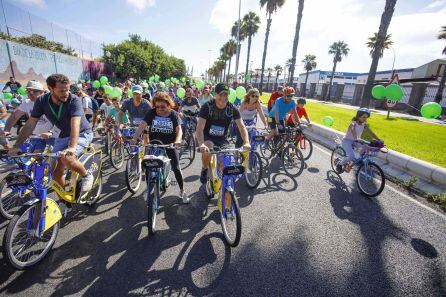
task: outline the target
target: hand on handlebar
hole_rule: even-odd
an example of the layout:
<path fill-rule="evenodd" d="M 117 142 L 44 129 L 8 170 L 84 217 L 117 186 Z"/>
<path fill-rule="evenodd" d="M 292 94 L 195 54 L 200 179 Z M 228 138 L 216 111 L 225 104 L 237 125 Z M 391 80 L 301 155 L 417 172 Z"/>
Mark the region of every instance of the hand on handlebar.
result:
<path fill-rule="evenodd" d="M 137 141 L 134 139 L 132 139 L 129 141 L 130 145 L 136 145 Z"/>
<path fill-rule="evenodd" d="M 40 136 L 42 139 L 47 139 L 51 138 L 52 134 L 53 133 L 47 132 L 45 133 L 41 133 Z"/>
<path fill-rule="evenodd" d="M 251 149 L 251 147 L 250 143 L 247 143 L 243 144 L 243 148 L 242 146 L 243 151 L 250 151 Z"/>
<path fill-rule="evenodd" d="M 180 141 L 176 141 L 174 144 L 174 145 L 176 148 L 180 148 L 182 146 L 182 142 Z"/>
<path fill-rule="evenodd" d="M 10 134 L 10 132 L 4 131 L 0 131 L 0 136 L 9 136 Z"/>
<path fill-rule="evenodd" d="M 8 152 L 8 157 L 14 157 L 20 154 L 21 153 L 21 149 L 19 148 L 11 148 Z"/>
<path fill-rule="evenodd" d="M 210 147 L 208 147 L 203 143 L 199 148 L 201 153 L 205 153 L 210 151 L 209 148 Z"/>

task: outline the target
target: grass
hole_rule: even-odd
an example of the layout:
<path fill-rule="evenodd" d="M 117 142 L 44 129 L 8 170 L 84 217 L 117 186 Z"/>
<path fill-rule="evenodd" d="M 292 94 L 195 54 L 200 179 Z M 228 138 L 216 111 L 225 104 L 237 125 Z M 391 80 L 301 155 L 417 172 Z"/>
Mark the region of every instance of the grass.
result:
<path fill-rule="evenodd" d="M 372 114 L 371 118 L 367 122 L 369 126 L 385 143 L 388 148 L 446 168 L 446 127 L 444 126 L 426 123 L 394 117 L 387 119 L 385 115 Z M 353 117 L 356 111 L 310 101 L 308 101 L 306 107 L 308 113 L 311 120 L 322 125 L 322 120 L 324 116 L 332 116 L 334 119 L 334 124 L 331 128 L 340 131 L 345 132 Z M 261 100 L 265 105 L 269 98 L 269 94 L 263 94 Z"/>

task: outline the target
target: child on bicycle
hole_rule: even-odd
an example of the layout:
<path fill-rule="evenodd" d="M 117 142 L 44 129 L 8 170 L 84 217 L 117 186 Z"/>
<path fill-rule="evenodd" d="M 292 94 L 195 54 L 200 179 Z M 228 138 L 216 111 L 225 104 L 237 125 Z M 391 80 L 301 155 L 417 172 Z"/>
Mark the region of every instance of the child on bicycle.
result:
<path fill-rule="evenodd" d="M 340 162 L 338 166 L 344 166 L 344 171 L 348 173 L 353 167 L 352 161 L 354 161 L 355 157 L 354 148 L 358 140 L 360 140 L 363 132 L 364 131 L 374 138 L 374 139 L 379 140 L 378 136 L 376 136 L 373 132 L 366 124 L 367 119 L 369 118 L 371 114 L 369 109 L 365 108 L 360 108 L 357 112 L 356 116 L 352 120 L 344 137 L 342 140 L 342 146 L 346 153 L 346 157 Z M 364 151 L 364 147 L 361 147 L 361 155 Z"/>

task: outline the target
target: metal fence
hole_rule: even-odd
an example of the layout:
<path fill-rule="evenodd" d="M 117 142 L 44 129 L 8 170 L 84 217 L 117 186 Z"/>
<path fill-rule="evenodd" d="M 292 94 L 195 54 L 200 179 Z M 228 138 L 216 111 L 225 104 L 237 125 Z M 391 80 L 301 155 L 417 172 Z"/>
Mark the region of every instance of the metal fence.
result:
<path fill-rule="evenodd" d="M 0 13 L 0 31 L 13 37 L 20 37 L 29 36 L 33 34 L 37 34 L 43 36 L 48 40 L 61 43 L 67 48 L 72 48 L 79 57 L 89 59 L 98 58 L 102 56 L 102 47 L 99 43 L 86 38 L 68 29 L 62 27 L 30 13 L 5 0 L 0 0 L 1 7 L 2 11 Z"/>

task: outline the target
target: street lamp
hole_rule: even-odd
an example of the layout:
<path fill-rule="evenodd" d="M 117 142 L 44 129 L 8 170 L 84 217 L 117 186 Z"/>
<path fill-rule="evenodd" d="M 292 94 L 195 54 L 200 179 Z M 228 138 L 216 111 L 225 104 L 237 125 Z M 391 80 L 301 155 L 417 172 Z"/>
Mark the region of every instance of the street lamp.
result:
<path fill-rule="evenodd" d="M 111 56 L 112 56 L 111 52 L 107 50 L 105 53 L 105 56 L 108 58 L 111 69 L 112 75 L 111 80 L 113 85 L 113 77 L 114 79 L 113 70 L 113 66 L 111 62 L 110 61 Z"/>

